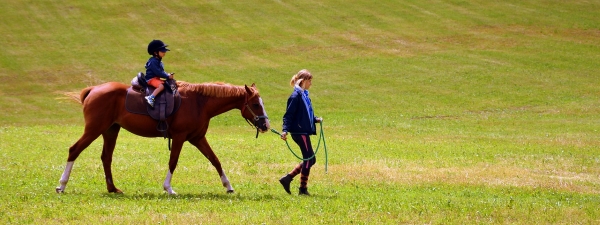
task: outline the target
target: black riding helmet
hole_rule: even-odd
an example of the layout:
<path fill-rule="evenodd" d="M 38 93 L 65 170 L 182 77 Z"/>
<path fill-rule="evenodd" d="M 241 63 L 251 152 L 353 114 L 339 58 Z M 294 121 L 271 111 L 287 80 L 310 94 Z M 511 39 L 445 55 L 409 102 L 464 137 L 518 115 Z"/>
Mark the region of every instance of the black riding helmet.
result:
<path fill-rule="evenodd" d="M 160 40 L 154 40 L 149 43 L 147 51 L 148 51 L 148 54 L 153 55 L 154 55 L 154 53 L 159 51 L 162 52 L 171 51 L 165 47 L 169 46 L 167 45 L 162 41 Z"/>

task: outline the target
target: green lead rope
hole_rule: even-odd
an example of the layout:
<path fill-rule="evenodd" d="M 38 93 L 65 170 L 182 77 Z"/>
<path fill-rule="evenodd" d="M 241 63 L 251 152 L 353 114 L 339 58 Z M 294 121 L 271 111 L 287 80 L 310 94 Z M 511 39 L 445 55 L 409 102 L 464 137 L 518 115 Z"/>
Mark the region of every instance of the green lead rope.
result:
<path fill-rule="evenodd" d="M 328 157 L 326 143 L 324 135 L 322 122 L 318 122 L 320 123 L 320 135 L 317 147 L 314 153 L 311 157 L 305 159 L 297 155 L 291 148 L 287 140 L 285 140 L 287 146 L 289 151 L 297 158 L 303 161 L 312 160 L 310 159 L 314 158 L 319 150 L 321 141 L 322 139 L 325 153 L 325 173 L 329 172 L 328 171 Z M 281 133 L 274 129 L 271 129 L 272 132 L 281 136 Z"/>

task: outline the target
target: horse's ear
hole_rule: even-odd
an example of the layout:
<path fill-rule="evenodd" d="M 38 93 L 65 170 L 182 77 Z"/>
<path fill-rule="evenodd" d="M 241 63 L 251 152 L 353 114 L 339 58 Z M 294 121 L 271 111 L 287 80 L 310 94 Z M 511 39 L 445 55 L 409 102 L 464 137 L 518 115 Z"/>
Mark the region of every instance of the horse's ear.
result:
<path fill-rule="evenodd" d="M 246 84 L 245 86 L 245 90 L 246 90 L 248 94 L 252 94 L 253 93 L 251 89 L 250 91 L 250 89 Z"/>
<path fill-rule="evenodd" d="M 255 88 L 256 87 L 255 83 L 252 83 L 251 87 Z"/>

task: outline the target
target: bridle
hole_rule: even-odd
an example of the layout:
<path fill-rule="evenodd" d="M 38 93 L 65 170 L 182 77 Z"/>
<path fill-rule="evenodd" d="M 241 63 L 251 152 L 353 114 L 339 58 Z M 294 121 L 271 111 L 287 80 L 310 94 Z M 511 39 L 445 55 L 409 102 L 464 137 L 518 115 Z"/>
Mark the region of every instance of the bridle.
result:
<path fill-rule="evenodd" d="M 242 116 L 244 113 L 245 109 L 249 109 L 247 110 L 252 114 L 253 118 L 253 122 L 250 122 L 250 120 L 246 118 L 245 119 L 247 123 L 256 128 L 257 132 L 256 133 L 256 138 L 258 138 L 259 131 L 260 129 L 257 124 L 260 119 L 268 119 L 268 116 L 265 115 L 261 115 L 259 116 L 254 113 L 249 105 L 248 100 L 249 102 L 249 94 L 246 94 L 245 99 L 244 107 L 242 109 Z"/>

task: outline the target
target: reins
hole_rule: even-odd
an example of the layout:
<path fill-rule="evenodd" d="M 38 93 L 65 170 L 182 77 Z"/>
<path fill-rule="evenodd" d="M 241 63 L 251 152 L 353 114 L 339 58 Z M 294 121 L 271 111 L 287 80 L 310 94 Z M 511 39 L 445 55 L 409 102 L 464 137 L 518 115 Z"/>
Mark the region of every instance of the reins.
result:
<path fill-rule="evenodd" d="M 329 172 L 328 171 L 328 155 L 327 150 L 324 133 L 323 130 L 323 122 L 319 122 L 320 126 L 320 135 L 317 147 L 314 153 L 311 157 L 305 159 L 297 155 L 291 148 L 287 140 L 285 140 L 287 146 L 289 151 L 298 159 L 305 161 L 313 159 L 319 151 L 321 140 L 323 140 L 323 145 L 325 153 L 325 173 Z M 272 132 L 281 136 L 281 133 L 274 129 L 271 129 Z"/>

